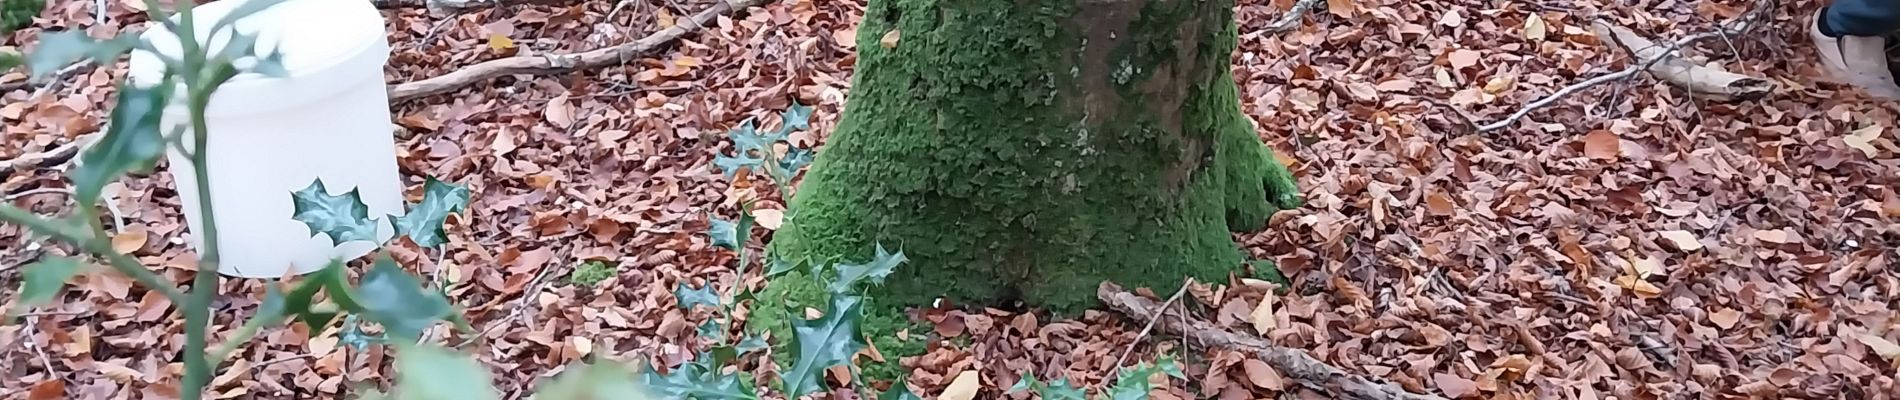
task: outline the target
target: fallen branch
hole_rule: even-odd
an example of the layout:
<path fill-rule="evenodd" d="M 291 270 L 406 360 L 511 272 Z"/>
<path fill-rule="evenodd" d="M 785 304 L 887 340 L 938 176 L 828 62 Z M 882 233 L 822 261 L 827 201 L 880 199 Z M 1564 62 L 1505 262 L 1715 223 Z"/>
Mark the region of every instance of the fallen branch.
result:
<path fill-rule="evenodd" d="M 1447 400 L 1441 396 L 1414 394 L 1381 379 L 1354 375 L 1314 359 L 1302 350 L 1276 346 L 1258 337 L 1238 335 L 1200 319 L 1167 320 L 1163 318 L 1154 318 L 1162 321 L 1159 325 L 1163 331 L 1182 336 L 1206 346 L 1230 349 L 1250 353 L 1274 368 L 1285 376 L 1307 386 L 1326 391 L 1335 398 L 1365 400 Z M 1103 282 L 1098 289 L 1098 298 L 1110 308 L 1129 316 L 1145 316 L 1156 315 L 1161 306 L 1154 301 L 1129 292 L 1110 282 Z"/>
<path fill-rule="evenodd" d="M 80 149 L 88 145 L 99 137 L 100 133 L 96 132 L 81 136 L 69 142 L 46 151 L 34 153 L 29 153 L 10 159 L 0 160 L 0 174 L 20 169 L 33 168 L 45 168 L 60 165 L 72 159 Z"/>
<path fill-rule="evenodd" d="M 556 74 L 622 64 L 652 53 L 683 36 L 713 24 L 716 18 L 727 13 L 765 4 L 773 0 L 726 0 L 714 5 L 684 21 L 640 39 L 625 44 L 578 53 L 506 58 L 479 63 L 441 76 L 392 86 L 389 93 L 391 103 L 399 103 L 426 96 L 450 92 L 472 84 L 503 76 L 520 74 L 541 75 Z"/>
<path fill-rule="evenodd" d="M 1268 24 L 1264 29 L 1268 32 L 1282 32 L 1291 30 L 1299 27 L 1303 16 L 1311 10 L 1324 2 L 1324 0 L 1300 0 L 1293 5 L 1287 12 L 1274 21 Z"/>
<path fill-rule="evenodd" d="M 1527 104 L 1503 119 L 1491 123 L 1479 125 L 1472 121 L 1472 129 L 1480 133 L 1505 129 L 1535 110 L 1543 108 L 1583 89 L 1609 82 L 1630 79 L 1640 72 L 1647 71 L 1661 80 L 1688 89 L 1691 95 L 1723 101 L 1761 98 L 1773 90 L 1772 84 L 1763 79 L 1734 74 L 1710 67 L 1701 66 L 1680 57 L 1677 52 L 1681 49 L 1704 40 L 1747 33 L 1759 25 L 1760 13 L 1773 8 L 1773 0 L 1757 0 L 1752 9 L 1732 20 L 1721 24 L 1715 29 L 1682 37 L 1666 46 L 1661 46 L 1624 28 L 1618 27 L 1601 20 L 1594 22 L 1597 35 L 1617 43 L 1632 54 L 1638 61 L 1624 69 L 1563 87 L 1550 95 Z"/>
<path fill-rule="evenodd" d="M 1672 54 L 1642 35 L 1623 27 L 1600 20 L 1593 24 L 1593 30 L 1598 36 L 1610 39 L 1647 65 L 1646 71 L 1660 80 L 1685 89 L 1693 96 L 1719 101 L 1732 101 L 1760 99 L 1773 92 L 1774 85 L 1765 79 L 1729 72 L 1718 67 L 1701 65 Z M 1720 36 L 1718 30 L 1705 35 Z"/>

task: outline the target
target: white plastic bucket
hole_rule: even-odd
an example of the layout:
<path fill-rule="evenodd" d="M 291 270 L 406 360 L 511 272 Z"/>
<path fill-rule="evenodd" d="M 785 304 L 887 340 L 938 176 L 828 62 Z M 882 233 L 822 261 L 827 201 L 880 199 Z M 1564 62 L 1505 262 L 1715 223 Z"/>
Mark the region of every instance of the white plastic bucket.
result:
<path fill-rule="evenodd" d="M 377 239 L 382 242 L 395 234 L 385 215 L 402 215 L 402 186 L 397 168 L 391 118 L 383 72 L 389 51 L 383 17 L 368 0 L 288 0 L 240 20 L 236 29 L 257 33 L 259 54 L 274 48 L 281 52 L 287 77 L 275 78 L 246 73 L 217 88 L 206 109 L 208 174 L 213 211 L 217 217 L 221 256 L 220 272 L 227 276 L 267 278 L 317 271 L 333 260 L 361 257 L 379 246 L 362 240 L 334 246 L 326 234 L 312 235 L 304 224 L 293 219 L 292 193 L 320 178 L 333 196 L 358 189 L 371 217 L 380 218 Z M 203 252 L 203 221 L 191 159 L 173 149 L 168 151 L 169 168 L 187 218 L 191 246 Z M 210 26 L 247 0 L 224 0 L 196 7 L 192 12 L 201 43 L 211 38 L 213 52 L 229 39 L 227 34 L 211 35 Z M 129 73 L 134 84 L 150 85 L 162 78 L 165 66 L 154 54 L 136 50 L 130 58 Z M 146 35 L 156 50 L 176 58 L 180 52 L 176 34 L 155 23 Z M 163 115 L 162 133 L 182 124 L 189 133 L 189 115 L 182 100 L 175 100 Z"/>

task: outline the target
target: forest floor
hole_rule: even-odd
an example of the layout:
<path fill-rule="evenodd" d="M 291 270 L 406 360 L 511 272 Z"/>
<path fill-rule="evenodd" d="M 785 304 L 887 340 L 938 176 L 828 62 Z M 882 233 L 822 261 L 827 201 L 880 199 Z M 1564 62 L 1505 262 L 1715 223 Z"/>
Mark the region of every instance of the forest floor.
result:
<path fill-rule="evenodd" d="M 1232 281 L 1191 289 L 1197 314 L 1249 335 L 1265 327 L 1269 338 L 1351 372 L 1390 379 L 1414 391 L 1472 398 L 1891 398 L 1897 393 L 1900 290 L 1892 218 L 1900 215 L 1895 106 L 1821 82 L 1804 23 L 1818 2 L 1793 0 L 1765 11 L 1769 22 L 1748 34 L 1700 42 L 1689 50 L 1730 71 L 1764 77 L 1778 89 L 1766 98 L 1726 103 L 1695 99 L 1645 75 L 1584 89 L 1501 130 L 1473 134 L 1454 108 L 1481 122 L 1496 120 L 1564 86 L 1626 67 L 1631 57 L 1589 31 L 1591 19 L 1604 18 L 1663 41 L 1711 28 L 1750 9 L 1750 1 L 1580 1 L 1549 4 L 1460 0 L 1331 0 L 1289 33 L 1258 34 L 1286 5 L 1253 0 L 1238 7 L 1242 41 L 1233 62 L 1245 109 L 1298 175 L 1308 206 L 1277 215 L 1270 230 L 1235 237 L 1254 256 L 1277 261 L 1292 282 L 1287 293 L 1271 295 Z M 591 355 L 677 364 L 690 356 L 701 313 L 682 313 L 672 300 L 678 284 L 761 285 L 760 278 L 735 275 L 733 254 L 708 245 L 708 216 L 733 217 L 735 190 L 753 191 L 767 209 L 781 207 L 768 182 L 736 189 L 710 162 L 728 143 L 722 134 L 749 116 L 771 120 L 794 99 L 818 107 L 802 145 L 823 143 L 849 94 L 854 30 L 863 0 L 782 0 L 718 22 L 656 55 L 620 66 L 547 77 L 512 76 L 397 105 L 400 164 L 413 193 L 428 175 L 469 185 L 475 195 L 467 216 L 454 224 L 444 260 L 407 248 L 396 257 L 419 273 L 455 281 L 450 292 L 481 336 L 438 331 L 452 343 L 469 343 L 511 399 L 571 361 Z M 1170 336 L 1138 336 L 1142 324 L 1108 311 L 1072 320 L 991 309 L 934 313 L 934 332 L 946 345 L 904 363 L 918 392 L 932 397 L 963 371 L 977 371 L 985 398 L 999 398 L 1024 370 L 1099 388 L 1131 345 L 1145 361 L 1161 351 L 1185 354 L 1188 377 L 1168 383 L 1173 398 L 1325 398 L 1238 354 L 1188 347 Z M 79 277 L 61 301 L 0 329 L 0 398 L 25 398 L 56 386 L 72 398 L 164 398 L 175 390 L 183 321 L 171 303 L 113 273 Z M 639 38 L 705 8 L 704 0 L 630 1 L 618 12 L 605 0 L 566 6 L 510 6 L 436 18 L 417 8 L 387 10 L 393 53 L 386 75 L 392 83 L 418 80 L 501 57 L 587 50 Z M 359 353 L 339 345 L 336 331 L 266 329 L 217 380 L 223 398 L 310 398 L 393 376 L 379 347 Z M 53 148 L 101 127 L 121 66 L 73 72 L 54 86 L 21 85 L 18 73 L 0 76 L 0 161 Z M 170 175 L 163 168 L 114 188 L 126 225 L 115 244 L 182 283 L 193 268 Z M 91 1 L 59 1 L 35 25 L 5 38 L 4 45 L 31 48 L 40 29 L 87 29 L 101 36 L 144 24 L 132 1 L 109 0 L 106 24 L 95 26 Z M 12 173 L 0 185 L 10 202 L 48 212 L 70 207 L 64 194 L 32 190 L 67 186 L 58 165 Z M 36 243 L 15 226 L 0 227 L 0 277 L 15 286 L 20 265 L 57 248 Z M 226 332 L 256 308 L 264 286 L 256 280 L 226 281 L 216 321 Z M 590 261 L 617 268 L 614 277 L 588 287 L 568 277 Z"/>

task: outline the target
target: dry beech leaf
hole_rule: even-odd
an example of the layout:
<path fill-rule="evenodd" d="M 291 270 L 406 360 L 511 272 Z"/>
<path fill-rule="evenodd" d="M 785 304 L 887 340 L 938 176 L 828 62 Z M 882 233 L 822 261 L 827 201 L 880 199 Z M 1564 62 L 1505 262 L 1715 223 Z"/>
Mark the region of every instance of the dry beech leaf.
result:
<path fill-rule="evenodd" d="M 1434 374 L 1433 379 L 1435 386 L 1449 397 L 1456 398 L 1478 395 L 1480 391 L 1476 382 L 1472 380 L 1454 375 L 1440 372 Z"/>
<path fill-rule="evenodd" d="M 1737 310 L 1726 307 L 1709 314 L 1710 322 L 1723 329 L 1728 329 L 1732 328 L 1740 321 L 1742 314 Z"/>
<path fill-rule="evenodd" d="M 1900 361 L 1900 346 L 1882 337 L 1869 334 L 1861 334 L 1856 337 L 1861 343 L 1866 345 L 1877 355 L 1886 360 Z"/>
<path fill-rule="evenodd" d="M 1444 217 L 1454 215 L 1457 211 L 1455 203 L 1444 193 L 1434 192 L 1426 197 L 1426 202 L 1427 210 L 1431 215 Z"/>
<path fill-rule="evenodd" d="M 1703 246 L 1695 234 L 1687 231 L 1679 230 L 1670 230 L 1658 232 L 1664 241 L 1675 249 L 1686 252 L 1691 252 L 1699 250 L 1703 248 Z"/>
<path fill-rule="evenodd" d="M 1842 138 L 1843 142 L 1848 146 L 1861 152 L 1868 157 L 1876 157 L 1880 155 L 1880 149 L 1873 144 L 1873 140 L 1878 139 L 1880 135 L 1884 132 L 1884 128 L 1878 125 L 1871 125 L 1866 127 L 1854 130 Z"/>
<path fill-rule="evenodd" d="M 146 243 L 148 238 L 148 233 L 142 229 L 133 229 L 119 234 L 111 238 L 111 247 L 117 252 L 124 254 L 130 254 L 135 252 L 142 248 Z"/>
<path fill-rule="evenodd" d="M 901 33 L 900 30 L 894 29 L 885 33 L 881 38 L 879 42 L 882 47 L 886 49 L 894 49 L 898 44 L 901 37 Z"/>
<path fill-rule="evenodd" d="M 1769 229 L 1767 230 L 1759 230 L 1754 233 L 1753 237 L 1758 240 L 1766 243 L 1781 244 L 1793 243 L 1797 240 L 1793 234 L 1784 229 Z"/>
<path fill-rule="evenodd" d="M 1616 134 L 1608 130 L 1594 130 L 1582 138 L 1584 145 L 1584 152 L 1587 157 L 1604 160 L 1616 160 L 1621 153 L 1621 140 Z"/>
<path fill-rule="evenodd" d="M 1547 34 L 1548 27 L 1541 14 L 1533 11 L 1525 20 L 1523 27 L 1523 37 L 1527 40 L 1536 41 L 1543 40 Z"/>
<path fill-rule="evenodd" d="M 1480 61 L 1481 53 L 1473 50 L 1465 49 L 1454 50 L 1447 58 L 1453 68 L 1458 69 L 1462 69 L 1476 65 Z"/>
<path fill-rule="evenodd" d="M 977 371 L 971 370 L 965 370 L 958 374 L 938 398 L 944 400 L 970 400 L 974 399 L 980 388 L 979 375 Z"/>
<path fill-rule="evenodd" d="M 1333 14 L 1340 17 L 1347 18 L 1353 17 L 1358 13 L 1359 9 L 1353 0 L 1327 0 L 1328 11 Z"/>
<path fill-rule="evenodd" d="M 569 128 L 575 121 L 574 113 L 566 95 L 556 96 L 549 101 L 544 112 L 544 117 L 555 126 L 564 129 Z"/>
<path fill-rule="evenodd" d="M 1253 309 L 1250 315 L 1250 319 L 1254 328 L 1256 333 L 1264 337 L 1268 335 L 1277 325 L 1277 319 L 1275 316 L 1273 305 L 1275 299 L 1272 292 L 1268 291 L 1257 306 Z"/>
<path fill-rule="evenodd" d="M 1285 390 L 1285 385 L 1283 377 L 1274 369 L 1263 361 L 1253 358 L 1249 358 L 1242 361 L 1243 372 L 1247 375 L 1249 382 L 1258 388 L 1276 391 Z"/>
<path fill-rule="evenodd" d="M 1377 90 L 1387 92 L 1408 92 L 1415 88 L 1416 82 L 1409 79 L 1401 78 L 1381 82 L 1375 86 Z"/>

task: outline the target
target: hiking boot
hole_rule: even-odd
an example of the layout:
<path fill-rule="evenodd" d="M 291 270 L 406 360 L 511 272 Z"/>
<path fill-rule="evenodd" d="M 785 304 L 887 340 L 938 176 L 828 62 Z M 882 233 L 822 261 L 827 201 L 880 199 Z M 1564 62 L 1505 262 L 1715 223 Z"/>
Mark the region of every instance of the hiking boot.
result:
<path fill-rule="evenodd" d="M 1820 31 L 1819 24 L 1822 13 L 1817 11 L 1808 22 L 1809 30 L 1824 68 L 1832 80 L 1859 87 L 1874 96 L 1888 100 L 1900 100 L 1900 85 L 1896 85 L 1895 74 L 1890 67 L 1888 48 L 1889 38 L 1883 37 L 1843 35 L 1837 38 L 1828 36 Z"/>

